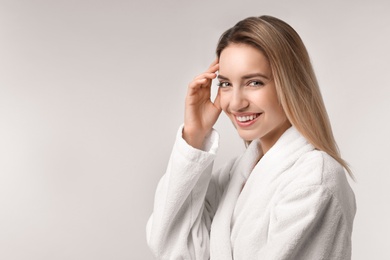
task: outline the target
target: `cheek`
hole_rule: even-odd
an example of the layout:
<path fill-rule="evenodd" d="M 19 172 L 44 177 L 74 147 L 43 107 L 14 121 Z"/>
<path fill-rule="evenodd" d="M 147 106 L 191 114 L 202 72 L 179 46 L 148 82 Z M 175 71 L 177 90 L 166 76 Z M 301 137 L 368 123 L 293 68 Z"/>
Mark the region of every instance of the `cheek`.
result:
<path fill-rule="evenodd" d="M 229 103 L 229 98 L 227 94 L 222 92 L 220 92 L 220 105 L 222 110 L 223 110 L 226 114 Z"/>
<path fill-rule="evenodd" d="M 286 115 L 282 107 L 282 106 L 277 103 L 275 103 L 270 106 L 270 110 L 272 111 L 272 114 L 275 119 L 276 120 L 280 121 L 284 121 L 286 119 Z"/>

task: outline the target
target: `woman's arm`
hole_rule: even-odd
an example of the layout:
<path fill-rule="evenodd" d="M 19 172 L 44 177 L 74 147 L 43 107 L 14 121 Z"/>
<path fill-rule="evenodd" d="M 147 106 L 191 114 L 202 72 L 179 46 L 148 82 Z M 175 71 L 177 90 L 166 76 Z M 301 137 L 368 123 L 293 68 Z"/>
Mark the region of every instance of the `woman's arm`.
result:
<path fill-rule="evenodd" d="M 209 259 L 209 235 L 212 220 L 229 177 L 229 172 L 233 162 L 228 164 L 227 166 L 212 175 L 212 165 L 216 153 L 218 141 L 218 134 L 213 130 L 206 140 L 205 151 L 195 149 L 187 144 L 181 137 L 181 128 L 178 133 L 177 139 L 173 150 L 170 159 L 166 173 L 159 182 L 155 197 L 155 201 L 153 213 L 148 222 L 147 227 L 147 238 L 149 246 L 158 259 Z"/>
<path fill-rule="evenodd" d="M 153 213 L 149 220 L 147 227 L 147 239 L 150 247 L 158 259 L 209 259 L 209 234 L 212 219 L 217 206 L 219 197 L 218 193 L 220 189 L 212 179 L 212 168 L 218 144 L 218 135 L 212 128 L 221 113 L 218 93 L 215 102 L 210 101 L 211 91 L 211 82 L 215 78 L 219 60 L 215 60 L 206 71 L 198 76 L 189 84 L 185 104 L 185 110 L 184 127 L 179 131 L 166 173 L 161 180 L 156 191 L 155 204 Z M 210 199 L 205 199 L 206 191 Z"/>

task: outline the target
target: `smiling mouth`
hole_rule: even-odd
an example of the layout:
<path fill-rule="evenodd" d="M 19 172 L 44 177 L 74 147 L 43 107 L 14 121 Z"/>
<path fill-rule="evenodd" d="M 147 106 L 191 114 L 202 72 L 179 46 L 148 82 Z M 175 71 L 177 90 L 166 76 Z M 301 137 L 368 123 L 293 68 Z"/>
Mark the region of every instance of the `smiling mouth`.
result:
<path fill-rule="evenodd" d="M 255 119 L 260 116 L 261 113 L 257 113 L 255 114 L 244 116 L 236 116 L 237 121 L 243 123 L 251 121 Z"/>

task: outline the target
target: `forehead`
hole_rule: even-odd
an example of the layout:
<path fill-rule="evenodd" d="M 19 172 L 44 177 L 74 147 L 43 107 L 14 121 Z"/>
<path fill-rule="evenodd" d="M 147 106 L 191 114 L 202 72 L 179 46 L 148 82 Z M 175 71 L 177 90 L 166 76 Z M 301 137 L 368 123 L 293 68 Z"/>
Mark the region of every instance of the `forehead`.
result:
<path fill-rule="evenodd" d="M 272 75 L 268 60 L 264 54 L 256 48 L 249 45 L 243 44 L 231 44 L 224 49 L 221 53 L 219 60 L 219 74 L 229 77 L 240 77 L 243 75 L 251 73 L 261 73 L 268 76 Z"/>

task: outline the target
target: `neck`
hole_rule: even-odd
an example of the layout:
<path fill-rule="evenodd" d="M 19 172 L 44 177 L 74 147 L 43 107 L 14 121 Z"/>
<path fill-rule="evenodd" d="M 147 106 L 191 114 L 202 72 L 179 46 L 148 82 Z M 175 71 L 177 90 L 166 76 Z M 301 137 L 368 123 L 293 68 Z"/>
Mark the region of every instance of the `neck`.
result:
<path fill-rule="evenodd" d="M 260 139 L 260 145 L 262 152 L 263 155 L 266 154 L 277 141 L 284 132 L 291 127 L 291 123 L 287 120 L 276 129 L 266 135 Z"/>

